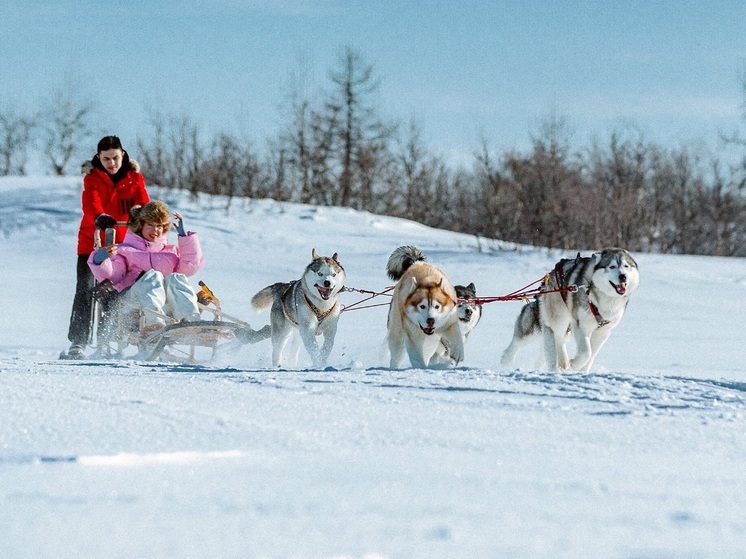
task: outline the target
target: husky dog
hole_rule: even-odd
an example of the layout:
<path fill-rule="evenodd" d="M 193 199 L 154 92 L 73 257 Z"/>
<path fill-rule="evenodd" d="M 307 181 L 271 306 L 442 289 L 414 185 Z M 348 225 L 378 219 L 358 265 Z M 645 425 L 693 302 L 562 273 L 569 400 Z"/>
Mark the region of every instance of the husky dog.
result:
<path fill-rule="evenodd" d="M 271 306 L 271 318 L 272 360 L 274 368 L 280 366 L 285 346 L 293 335 L 297 331 L 316 368 L 323 368 L 333 347 L 341 306 L 338 295 L 343 289 L 346 277 L 345 272 L 338 260 L 338 254 L 334 253 L 332 257 L 322 257 L 313 249 L 311 262 L 306 268 L 301 278 L 287 283 L 279 282 L 264 288 L 252 297 L 252 306 L 257 310 L 263 310 Z M 299 346 L 296 336 L 291 345 L 292 365 L 296 365 Z M 316 337 L 323 334 L 323 345 L 319 348 Z"/>
<path fill-rule="evenodd" d="M 387 321 L 391 368 L 400 368 L 406 351 L 413 367 L 428 367 L 442 342 L 446 345 L 451 360 L 457 365 L 464 357 L 463 341 L 459 325 L 456 291 L 443 271 L 427 262 L 423 253 L 413 246 L 403 246 L 396 249 L 389 258 L 387 265 L 388 276 L 397 281 L 393 292 Z"/>
<path fill-rule="evenodd" d="M 460 330 L 462 337 L 462 341 L 464 345 L 470 333 L 477 325 L 481 318 L 482 312 L 482 305 L 477 298 L 475 285 L 472 281 L 468 286 L 458 285 L 454 286 L 458 298 L 457 309 Z M 452 363 L 449 357 L 449 349 L 441 338 L 441 343 L 433 359 L 437 358 L 437 362 L 445 364 Z"/>
<path fill-rule="evenodd" d="M 461 332 L 465 342 L 469 334 L 477 325 L 481 318 L 482 312 L 482 304 L 477 300 L 475 284 L 471 282 L 468 286 L 456 285 L 455 288 L 458 299 L 458 315 Z"/>
<path fill-rule="evenodd" d="M 546 365 L 551 370 L 568 370 L 589 371 L 598 352 L 620 321 L 625 311 L 631 294 L 639 285 L 639 274 L 636 262 L 626 250 L 618 248 L 606 248 L 592 256 L 561 260 L 547 276 L 543 290 L 549 291 L 577 286 L 577 292 L 562 291 L 540 295 L 522 309 L 515 323 L 513 339 L 502 355 L 501 365 L 507 366 L 511 364 L 519 348 L 542 333 Z M 566 338 L 572 333 L 577 347 L 576 355 L 570 361 L 565 345 Z"/>

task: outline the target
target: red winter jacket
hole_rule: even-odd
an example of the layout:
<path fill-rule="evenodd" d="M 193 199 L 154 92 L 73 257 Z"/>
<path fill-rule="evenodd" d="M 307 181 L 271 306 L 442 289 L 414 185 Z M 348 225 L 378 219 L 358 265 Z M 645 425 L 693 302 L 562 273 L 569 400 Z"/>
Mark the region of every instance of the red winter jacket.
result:
<path fill-rule="evenodd" d="M 77 255 L 89 255 L 94 249 L 95 219 L 102 213 L 109 214 L 118 221 L 127 222 L 129 218 L 129 211 L 135 205 L 143 205 L 150 201 L 143 175 L 136 170 L 126 154 L 122 167 L 129 170 L 115 184 L 111 176 L 103 167 L 96 154 L 92 161 L 94 168 L 84 177 L 82 199 L 83 216 L 81 220 L 78 238 Z M 116 227 L 116 243 L 121 243 L 124 239 L 127 230 L 126 226 Z"/>

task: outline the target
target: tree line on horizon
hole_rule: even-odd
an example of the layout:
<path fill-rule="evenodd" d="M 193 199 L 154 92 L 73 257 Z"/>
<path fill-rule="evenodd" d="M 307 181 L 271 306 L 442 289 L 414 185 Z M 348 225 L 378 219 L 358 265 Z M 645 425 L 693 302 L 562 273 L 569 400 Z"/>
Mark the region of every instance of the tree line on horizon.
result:
<path fill-rule="evenodd" d="M 227 208 L 235 198 L 264 198 L 326 206 L 340 206 L 411 219 L 433 227 L 528 245 L 570 250 L 619 246 L 635 251 L 746 257 L 746 163 L 731 166 L 688 147 L 664 148 L 633 133 L 618 130 L 582 149 L 572 149 L 565 120 L 552 113 L 532 136 L 530 149 L 495 153 L 483 139 L 469 168 L 454 167 L 428 149 L 415 122 L 404 125 L 386 120 L 372 102 L 378 83 L 372 68 L 355 49 L 347 47 L 330 75 L 330 92 L 309 98 L 294 90 L 283 127 L 262 152 L 232 134 L 221 132 L 207 142 L 191 118 L 148 111 L 151 135 L 138 139 L 136 157 L 149 184 L 225 196 Z M 35 117 L 21 117 L 10 111 L 0 111 L 0 175 L 25 175 L 31 145 L 41 145 L 50 171 L 61 176 L 82 162 L 74 158 L 93 140 L 94 103 L 77 98 L 74 92 L 57 91 Z M 726 141 L 746 146 L 736 135 Z"/>

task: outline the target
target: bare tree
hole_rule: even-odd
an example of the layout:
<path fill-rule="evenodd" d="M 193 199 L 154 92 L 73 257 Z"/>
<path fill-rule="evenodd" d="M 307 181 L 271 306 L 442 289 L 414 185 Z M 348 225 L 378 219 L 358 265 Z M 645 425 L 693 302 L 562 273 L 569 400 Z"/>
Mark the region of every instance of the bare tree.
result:
<path fill-rule="evenodd" d="M 720 139 L 724 144 L 735 146 L 744 150 L 740 160 L 740 164 L 734 165 L 732 171 L 738 174 L 736 185 L 739 190 L 746 190 L 746 138 L 740 130 L 736 129 L 729 133 L 720 132 Z M 738 77 L 742 101 L 740 106 L 742 119 L 746 123 L 746 62 L 738 73 Z"/>
<path fill-rule="evenodd" d="M 338 111 L 333 107 L 325 112 L 311 112 L 311 148 L 309 155 L 311 175 L 310 190 L 307 200 L 310 203 L 329 205 L 336 203 L 338 191 L 334 173 L 334 150 L 338 118 Z"/>
<path fill-rule="evenodd" d="M 348 46 L 340 58 L 339 68 L 331 73 L 331 79 L 335 86 L 335 90 L 327 104 L 327 111 L 339 114 L 337 136 L 336 135 L 339 164 L 339 191 L 335 203 L 344 206 L 351 206 L 356 199 L 356 182 L 360 180 L 359 170 L 364 158 L 367 170 L 375 162 L 370 159 L 371 153 L 383 151 L 395 128 L 384 124 L 376 115 L 369 98 L 377 89 L 380 83 L 374 76 L 373 66 L 365 63 L 361 54 L 354 49 Z"/>
<path fill-rule="evenodd" d="M 736 181 L 730 180 L 723 176 L 719 162 L 712 162 L 713 183 L 706 196 L 700 203 L 702 208 L 705 212 L 711 225 L 706 233 L 707 245 L 701 253 L 722 256 L 746 256 L 746 198 Z"/>
<path fill-rule="evenodd" d="M 603 149 L 596 145 L 591 151 L 586 164 L 588 185 L 583 195 L 586 201 L 596 203 L 596 211 L 592 223 L 581 216 L 588 215 L 578 203 L 582 213 L 578 214 L 579 219 L 591 225 L 589 232 L 595 246 L 623 246 L 633 249 L 638 248 L 633 245 L 646 235 L 642 232 L 647 228 L 647 212 L 644 204 L 647 193 L 650 152 L 654 151 L 640 137 L 636 140 L 624 139 L 622 132 L 616 131 L 611 134 L 608 147 Z"/>
<path fill-rule="evenodd" d="M 473 233 L 480 234 L 496 238 L 512 238 L 518 226 L 516 222 L 520 214 L 516 209 L 515 193 L 516 189 L 506 177 L 498 162 L 490 151 L 487 141 L 483 137 L 480 151 L 475 154 L 476 166 L 475 164 L 474 180 L 477 196 L 471 201 L 478 213 L 472 218 Z M 461 183 L 466 182 L 466 178 L 461 177 Z M 460 188 L 457 192 L 463 192 Z"/>
<path fill-rule="evenodd" d="M 338 111 L 333 108 L 323 112 L 314 109 L 308 99 L 296 99 L 293 104 L 293 124 L 281 136 L 279 144 L 283 152 L 283 160 L 286 165 L 285 181 L 289 182 L 292 194 L 290 199 L 306 203 L 329 205 L 334 202 L 334 180 L 332 172 L 334 164 L 334 149 L 335 135 L 338 128 Z"/>
<path fill-rule="evenodd" d="M 539 135 L 533 136 L 533 148 L 529 155 L 512 154 L 506 158 L 506 170 L 515 189 L 517 201 L 516 210 L 519 214 L 521 237 L 518 241 L 551 248 L 572 246 L 576 234 L 576 222 L 569 219 L 568 211 L 570 200 L 582 194 L 582 184 L 580 166 L 577 162 L 571 161 L 569 141 L 565 121 L 553 115 L 542 124 Z"/>
<path fill-rule="evenodd" d="M 35 124 L 32 117 L 16 115 L 13 111 L 0 112 L 0 175 L 25 175 L 28 156 L 28 149 L 31 143 L 31 134 Z"/>
<path fill-rule="evenodd" d="M 198 175 L 194 182 L 199 185 L 199 191 L 227 196 L 226 209 L 230 207 L 232 201 L 235 196 L 242 196 L 249 197 L 253 196 L 259 173 L 259 165 L 249 147 L 244 145 L 232 135 L 223 132 L 213 142 L 209 153 L 199 168 Z"/>
<path fill-rule="evenodd" d="M 93 128 L 91 122 L 94 116 L 94 102 L 81 96 L 71 84 L 54 90 L 50 95 L 41 112 L 40 122 L 43 129 L 43 133 L 45 149 L 44 153 L 51 169 L 57 175 L 64 175 L 73 157 L 81 153 L 81 145 L 92 140 Z"/>
<path fill-rule="evenodd" d="M 206 150 L 201 144 L 199 127 L 193 123 L 189 116 L 165 115 L 158 111 L 149 111 L 149 121 L 153 129 L 153 135 L 148 142 L 138 138 L 138 146 L 143 171 L 151 183 L 190 191 L 193 195 L 200 190 L 198 179 Z"/>
<path fill-rule="evenodd" d="M 421 139 L 421 129 L 415 121 L 410 121 L 406 138 L 398 140 L 399 146 L 398 162 L 401 168 L 401 177 L 403 200 L 404 204 L 401 210 L 401 215 L 410 219 L 422 221 L 425 216 L 426 205 L 422 201 L 427 199 L 428 188 L 431 178 L 426 157 L 426 151 Z"/>
<path fill-rule="evenodd" d="M 284 137 L 285 143 L 289 148 L 288 163 L 294 171 L 293 175 L 297 185 L 292 189 L 299 192 L 298 199 L 303 203 L 309 203 L 312 197 L 311 191 L 312 171 L 311 158 L 313 150 L 312 142 L 313 136 L 311 130 L 311 109 L 309 100 L 301 99 L 294 106 L 294 116 L 292 128 Z"/>
<path fill-rule="evenodd" d="M 288 200 L 287 187 L 287 157 L 285 149 L 280 145 L 274 149 L 270 149 L 266 164 L 268 180 L 265 189 L 265 194 L 273 199 L 281 201 Z"/>
<path fill-rule="evenodd" d="M 169 180 L 169 175 L 167 167 L 167 151 L 165 139 L 166 135 L 166 124 L 165 117 L 159 112 L 146 107 L 145 110 L 148 115 L 149 123 L 153 129 L 151 139 L 147 142 L 139 137 L 137 141 L 138 149 L 138 156 L 141 166 L 142 171 L 145 173 L 149 183 L 156 185 L 167 186 L 172 186 Z"/>

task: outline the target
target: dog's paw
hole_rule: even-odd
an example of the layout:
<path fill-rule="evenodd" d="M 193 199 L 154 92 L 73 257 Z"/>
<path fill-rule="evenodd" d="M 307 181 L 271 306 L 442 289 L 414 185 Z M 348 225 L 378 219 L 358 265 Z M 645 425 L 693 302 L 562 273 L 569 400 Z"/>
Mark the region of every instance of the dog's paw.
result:
<path fill-rule="evenodd" d="M 465 357 L 463 349 L 460 350 L 456 349 L 451 349 L 449 352 L 449 356 L 454 363 L 454 365 L 457 365 L 463 361 Z"/>

